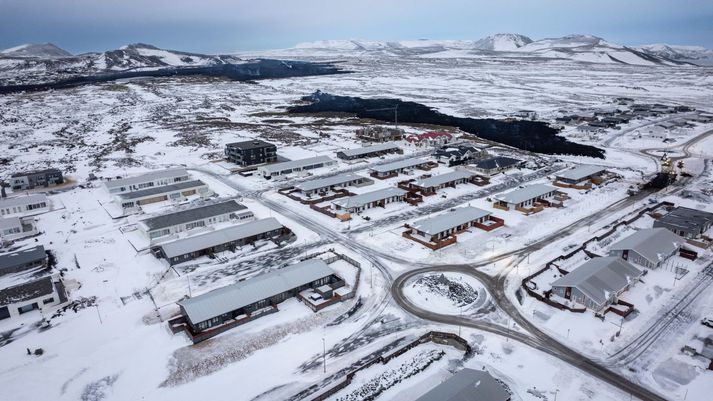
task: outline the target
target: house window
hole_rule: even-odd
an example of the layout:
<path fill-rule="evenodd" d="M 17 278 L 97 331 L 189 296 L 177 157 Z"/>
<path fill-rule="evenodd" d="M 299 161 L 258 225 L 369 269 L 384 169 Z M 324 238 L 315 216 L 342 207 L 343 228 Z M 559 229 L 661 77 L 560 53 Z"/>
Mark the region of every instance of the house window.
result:
<path fill-rule="evenodd" d="M 43 304 L 47 304 L 52 303 L 55 301 L 53 297 L 48 298 L 43 300 Z"/>

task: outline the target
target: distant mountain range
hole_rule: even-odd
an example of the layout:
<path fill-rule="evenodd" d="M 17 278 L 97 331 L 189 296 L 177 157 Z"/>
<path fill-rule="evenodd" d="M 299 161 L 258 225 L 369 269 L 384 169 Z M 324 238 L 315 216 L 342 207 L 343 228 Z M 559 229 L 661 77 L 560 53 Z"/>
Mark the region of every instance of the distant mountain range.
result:
<path fill-rule="evenodd" d="M 394 41 L 329 40 L 299 44 L 292 48 L 257 53 L 261 57 L 358 57 L 381 56 L 448 58 L 489 57 L 509 57 L 543 59 L 564 59 L 583 62 L 640 65 L 713 65 L 713 50 L 695 46 L 676 46 L 660 44 L 635 47 L 629 47 L 612 43 L 598 37 L 589 35 L 571 35 L 558 38 L 550 38 L 534 41 L 526 36 L 515 34 L 496 34 L 477 40 L 428 40 Z M 196 67 L 243 63 L 247 60 L 239 54 L 211 55 L 161 49 L 151 45 L 138 43 L 105 52 L 74 55 L 50 43 L 40 44 L 27 44 L 0 51 L 0 85 L 36 83 L 83 75 L 84 76 L 110 72 L 179 67 Z"/>

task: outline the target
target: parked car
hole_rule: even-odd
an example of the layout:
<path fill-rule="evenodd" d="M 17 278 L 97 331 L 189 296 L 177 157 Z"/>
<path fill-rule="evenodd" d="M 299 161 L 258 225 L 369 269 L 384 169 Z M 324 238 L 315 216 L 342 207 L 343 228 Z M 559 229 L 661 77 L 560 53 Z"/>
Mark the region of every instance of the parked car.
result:
<path fill-rule="evenodd" d="M 707 318 L 703 318 L 700 323 L 711 328 L 713 328 L 713 319 Z"/>

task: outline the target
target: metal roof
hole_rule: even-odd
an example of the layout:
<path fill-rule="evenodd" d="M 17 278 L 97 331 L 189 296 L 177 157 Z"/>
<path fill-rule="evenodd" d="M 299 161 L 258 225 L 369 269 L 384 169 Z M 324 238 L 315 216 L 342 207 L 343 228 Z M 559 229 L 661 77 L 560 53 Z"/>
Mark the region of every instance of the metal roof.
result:
<path fill-rule="evenodd" d="M 241 308 L 301 286 L 336 273 L 321 259 L 311 259 L 257 276 L 228 286 L 217 289 L 201 295 L 178 302 L 188 316 L 191 322 L 195 324 Z"/>
<path fill-rule="evenodd" d="M 607 170 L 601 166 L 589 165 L 581 165 L 565 171 L 557 175 L 556 177 L 571 180 L 579 181 L 601 173 Z"/>
<path fill-rule="evenodd" d="M 0 230 L 2 230 L 12 228 L 21 227 L 22 225 L 21 221 L 19 217 L 8 217 L 6 218 L 0 218 Z"/>
<path fill-rule="evenodd" d="M 184 181 L 164 186 L 153 187 L 141 190 L 123 193 L 118 195 L 122 200 L 131 200 L 164 194 L 167 194 L 178 191 L 184 191 L 190 189 L 202 187 L 206 186 L 206 184 L 199 180 L 194 180 L 190 181 Z"/>
<path fill-rule="evenodd" d="M 33 194 L 25 196 L 19 196 L 8 198 L 0 198 L 0 208 L 7 208 L 17 206 L 23 206 L 31 204 L 37 204 L 42 202 L 49 203 L 47 196 L 44 194 Z"/>
<path fill-rule="evenodd" d="M 414 185 L 422 188 L 426 188 L 433 187 L 445 184 L 456 180 L 463 179 L 468 179 L 474 176 L 475 174 L 462 170 L 456 170 L 450 172 L 439 175 L 433 176 L 427 178 L 419 179 L 412 183 Z"/>
<path fill-rule="evenodd" d="M 365 178 L 361 176 L 356 174 L 350 173 L 342 174 L 320 179 L 313 180 L 297 184 L 295 187 L 301 191 L 310 191 L 323 188 L 340 185 L 349 182 Z"/>
<path fill-rule="evenodd" d="M 170 258 L 209 248 L 252 236 L 263 233 L 283 228 L 283 225 L 278 222 L 276 218 L 266 218 L 221 229 L 181 239 L 160 245 L 167 258 Z"/>
<path fill-rule="evenodd" d="M 319 164 L 323 164 L 334 163 L 334 160 L 329 157 L 325 156 L 317 156 L 314 157 L 278 163 L 271 164 L 259 167 L 258 170 L 264 171 L 268 173 L 275 173 L 280 172 L 285 170 L 289 170 L 297 168 L 303 168 L 307 166 L 311 166 Z"/>
<path fill-rule="evenodd" d="M 406 159 L 394 162 L 372 167 L 371 170 L 377 172 L 386 173 L 391 171 L 414 167 L 420 165 L 427 164 L 428 161 L 421 159 L 415 158 Z"/>
<path fill-rule="evenodd" d="M 516 159 L 512 158 L 503 156 L 496 156 L 494 157 L 486 158 L 479 161 L 474 164 L 477 168 L 489 170 L 497 168 L 502 168 L 512 166 L 520 163 L 523 161 Z"/>
<path fill-rule="evenodd" d="M 543 184 L 535 184 L 527 186 L 503 194 L 495 195 L 494 198 L 507 203 L 518 204 L 531 199 L 542 196 L 550 192 L 557 191 L 557 188 Z"/>
<path fill-rule="evenodd" d="M 705 232 L 713 223 L 713 213 L 700 210 L 683 207 L 677 207 L 667 214 L 661 217 L 658 221 L 654 222 L 654 227 L 658 224 L 663 224 L 688 231 Z"/>
<path fill-rule="evenodd" d="M 371 153 L 399 149 L 399 146 L 392 142 L 391 143 L 387 142 L 359 148 L 346 149 L 339 152 L 342 153 L 346 156 L 351 157 L 370 154 Z"/>
<path fill-rule="evenodd" d="M 643 274 L 643 272 L 628 262 L 616 256 L 611 256 L 607 257 L 599 257 L 593 258 L 576 268 L 568 274 L 558 279 L 552 283 L 552 287 L 573 287 L 579 290 L 595 303 L 600 306 L 606 302 L 614 293 L 618 293 L 632 282 Z"/>
<path fill-rule="evenodd" d="M 32 281 L 5 288 L 0 290 L 0 306 L 29 300 L 53 293 L 54 288 L 51 276 L 47 276 Z"/>
<path fill-rule="evenodd" d="M 675 234 L 671 231 L 665 228 L 651 228 L 649 229 L 643 229 L 611 245 L 609 249 L 613 251 L 624 250 L 632 250 L 655 264 L 669 257 L 679 249 L 681 245 L 685 243 L 685 239 Z"/>
<path fill-rule="evenodd" d="M 505 401 L 511 399 L 511 394 L 497 381 L 488 373 L 489 372 L 464 368 L 417 399 L 416 401 Z"/>
<path fill-rule="evenodd" d="M 145 219 L 141 221 L 149 230 L 153 230 L 170 227 L 182 224 L 205 219 L 210 217 L 222 215 L 242 210 L 247 209 L 244 205 L 240 204 L 233 200 L 197 207 Z"/>
<path fill-rule="evenodd" d="M 416 229 L 431 235 L 434 235 L 458 226 L 492 214 L 490 212 L 477 208 L 468 206 L 468 207 L 457 208 L 441 215 L 416 221 L 411 226 Z"/>
<path fill-rule="evenodd" d="M 341 198 L 333 201 L 332 203 L 347 209 L 351 208 L 364 206 L 365 204 L 396 196 L 402 196 L 408 192 L 396 187 L 390 187 L 345 198 Z"/>
<path fill-rule="evenodd" d="M 123 186 L 127 186 L 150 182 L 161 179 L 168 179 L 178 177 L 188 176 L 189 175 L 185 168 L 171 168 L 173 169 L 168 169 L 153 171 L 138 175 L 121 179 L 105 180 L 104 183 L 107 188 L 115 188 Z"/>
<path fill-rule="evenodd" d="M 17 251 L 1 254 L 0 255 L 0 274 L 3 274 L 2 270 L 11 268 L 28 263 L 47 258 L 47 255 L 43 246 L 40 245 L 35 247 Z"/>

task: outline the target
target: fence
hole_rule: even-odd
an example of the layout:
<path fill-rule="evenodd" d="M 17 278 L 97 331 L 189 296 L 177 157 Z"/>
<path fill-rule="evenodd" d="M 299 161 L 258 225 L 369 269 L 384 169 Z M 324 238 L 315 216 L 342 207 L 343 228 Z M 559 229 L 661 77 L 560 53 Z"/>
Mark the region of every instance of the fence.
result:
<path fill-rule="evenodd" d="M 385 364 L 397 357 L 418 346 L 429 342 L 433 342 L 438 344 L 449 345 L 464 351 L 464 358 L 469 357 L 473 350 L 466 340 L 454 334 L 443 332 L 432 331 L 423 335 L 417 339 L 388 355 L 375 357 L 345 375 L 344 379 L 333 387 L 312 398 L 311 401 L 323 401 L 350 385 L 357 373 L 370 367 L 378 363 Z"/>
<path fill-rule="evenodd" d="M 330 264 L 338 260 L 343 260 L 353 266 L 357 269 L 356 279 L 351 291 L 345 294 L 341 295 L 341 301 L 352 299 L 357 293 L 360 281 L 361 269 L 361 264 L 354 259 L 346 255 L 337 252 L 331 248 L 325 251 L 316 252 L 305 256 L 299 259 L 302 261 L 315 258 L 316 257 L 330 252 L 335 255 L 330 258 L 324 259 L 325 263 Z"/>

